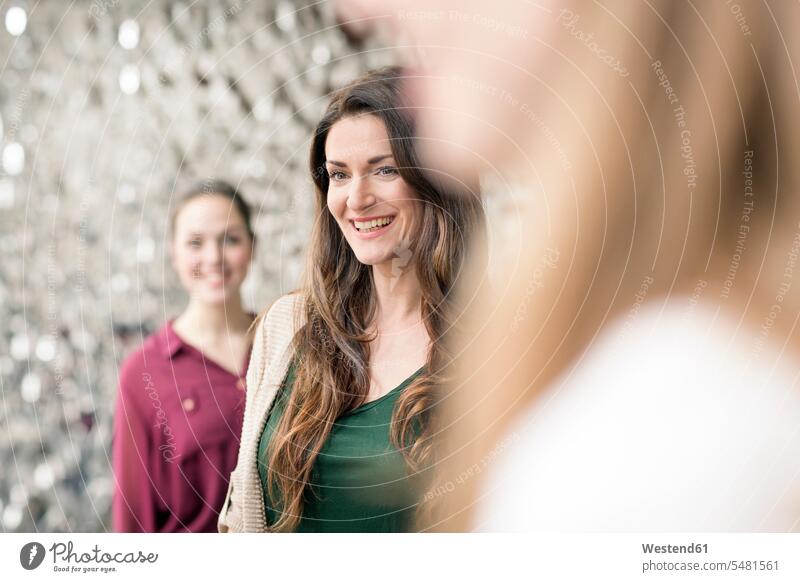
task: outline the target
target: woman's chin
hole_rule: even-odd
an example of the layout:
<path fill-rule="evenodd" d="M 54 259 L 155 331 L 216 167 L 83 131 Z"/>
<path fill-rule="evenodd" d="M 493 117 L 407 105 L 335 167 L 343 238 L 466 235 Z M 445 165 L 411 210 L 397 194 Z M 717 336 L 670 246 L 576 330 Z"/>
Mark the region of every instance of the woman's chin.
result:
<path fill-rule="evenodd" d="M 372 267 L 384 264 L 385 263 L 390 263 L 393 257 L 390 255 L 374 253 L 362 253 L 360 254 L 356 253 L 356 259 L 361 263 L 366 266 L 370 266 Z"/>
<path fill-rule="evenodd" d="M 224 304 L 229 298 L 234 296 L 238 290 L 224 287 L 213 289 L 207 289 L 199 290 L 193 295 L 202 302 L 210 306 L 219 306 Z"/>

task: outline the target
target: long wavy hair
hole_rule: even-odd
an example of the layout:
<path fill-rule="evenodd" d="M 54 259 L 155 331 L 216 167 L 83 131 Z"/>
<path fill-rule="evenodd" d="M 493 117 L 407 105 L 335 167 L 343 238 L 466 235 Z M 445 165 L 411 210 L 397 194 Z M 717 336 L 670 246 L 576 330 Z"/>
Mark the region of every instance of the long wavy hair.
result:
<path fill-rule="evenodd" d="M 415 144 L 413 111 L 404 105 L 402 86 L 403 72 L 398 68 L 385 68 L 368 73 L 335 93 L 314 133 L 310 151 L 310 171 L 315 185 L 318 217 L 312 233 L 304 282 L 300 292 L 304 295 L 304 322 L 294 338 L 295 381 L 267 453 L 269 499 L 281 509 L 281 517 L 271 528 L 277 531 L 291 531 L 298 526 L 316 458 L 328 437 L 336 419 L 364 403 L 370 386 L 370 344 L 375 336 L 369 329 L 377 308 L 372 268 L 359 262 L 326 204 L 329 178 L 325 168 L 325 144 L 329 131 L 338 120 L 357 115 L 374 115 L 384 122 L 400 175 L 417 195 L 421 203 L 421 216 L 409 250 L 413 253 L 407 267 L 415 269 L 421 288 L 421 315 L 432 343 L 424 370 L 400 395 L 394 409 L 390 429 L 391 442 L 402 452 L 410 474 L 418 476 L 433 464 L 436 407 L 453 358 L 447 338 L 458 328 L 458 309 L 453 290 L 462 273 L 468 251 L 470 260 L 485 264 L 485 218 L 476 183 L 452 182 L 419 165 Z"/>

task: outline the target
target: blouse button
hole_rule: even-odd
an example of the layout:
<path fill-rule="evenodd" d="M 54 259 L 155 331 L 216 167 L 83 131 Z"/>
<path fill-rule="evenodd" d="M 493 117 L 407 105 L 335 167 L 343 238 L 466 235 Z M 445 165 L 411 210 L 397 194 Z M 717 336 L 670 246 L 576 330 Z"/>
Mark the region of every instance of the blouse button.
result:
<path fill-rule="evenodd" d="M 187 411 L 191 411 L 194 410 L 195 406 L 195 402 L 193 398 L 187 398 L 182 401 L 183 408 Z"/>
<path fill-rule="evenodd" d="M 246 382 L 243 378 L 239 378 L 236 384 L 237 388 L 243 392 L 246 388 Z"/>

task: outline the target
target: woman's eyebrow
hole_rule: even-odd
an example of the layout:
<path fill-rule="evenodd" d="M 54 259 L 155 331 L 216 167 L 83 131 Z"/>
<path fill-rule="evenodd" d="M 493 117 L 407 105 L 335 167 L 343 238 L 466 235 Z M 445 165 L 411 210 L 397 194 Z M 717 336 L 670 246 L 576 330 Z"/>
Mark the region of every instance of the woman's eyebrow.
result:
<path fill-rule="evenodd" d="M 389 153 L 387 154 L 382 154 L 371 158 L 367 160 L 367 164 L 370 165 L 374 164 L 387 158 L 391 158 L 394 154 Z M 343 162 L 332 160 L 326 160 L 326 164 L 334 165 L 340 167 L 347 167 L 347 164 Z"/>
<path fill-rule="evenodd" d="M 391 153 L 388 154 L 385 154 L 377 156 L 371 158 L 366 162 L 369 164 L 374 164 L 387 158 L 393 157 Z"/>

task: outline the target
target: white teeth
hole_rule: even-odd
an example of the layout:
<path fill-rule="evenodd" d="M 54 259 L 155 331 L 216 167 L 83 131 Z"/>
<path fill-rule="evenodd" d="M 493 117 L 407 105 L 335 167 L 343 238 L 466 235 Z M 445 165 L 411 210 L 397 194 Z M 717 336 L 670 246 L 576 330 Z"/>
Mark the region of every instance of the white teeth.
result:
<path fill-rule="evenodd" d="M 383 217 L 383 218 L 366 221 L 354 221 L 356 228 L 360 231 L 370 231 L 376 228 L 385 226 L 389 224 L 393 221 L 393 217 Z"/>

